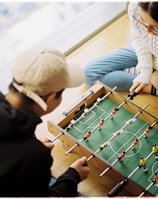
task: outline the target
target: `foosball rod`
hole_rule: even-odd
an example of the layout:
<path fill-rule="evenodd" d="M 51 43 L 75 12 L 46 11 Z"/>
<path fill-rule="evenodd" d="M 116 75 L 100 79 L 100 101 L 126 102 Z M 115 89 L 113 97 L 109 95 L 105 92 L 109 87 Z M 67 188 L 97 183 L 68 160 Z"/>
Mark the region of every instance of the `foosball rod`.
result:
<path fill-rule="evenodd" d="M 108 194 L 109 197 L 116 196 L 124 187 L 127 183 L 129 178 L 133 176 L 142 166 L 140 163 L 127 177 L 127 178 L 124 179 L 116 185 L 115 184 L 115 188 L 114 186 L 113 188 Z M 153 152 L 153 151 L 149 154 L 148 155 L 145 159 L 147 160 L 152 156 Z"/>
<path fill-rule="evenodd" d="M 147 103 L 145 106 L 134 115 L 135 116 L 126 122 L 126 123 L 119 131 L 115 132 L 111 138 L 105 143 L 100 146 L 100 148 L 94 153 L 97 154 L 100 150 L 101 152 L 103 148 L 107 147 L 116 136 L 120 135 L 123 131 L 128 125 L 133 123 L 138 115 L 143 112 L 141 111 L 144 110 L 148 105 Z M 79 146 L 79 143 L 77 143 L 70 148 L 70 149 L 65 152 L 65 155 L 69 154 L 69 153 L 77 147 Z M 84 136 L 80 141 L 80 143 L 87 139 L 88 136 Z M 87 160 L 87 161 L 91 160 L 94 156 L 94 154 L 92 154 Z M 96 126 L 91 133 L 90 131 L 89 133 L 89 137 L 90 135 L 90 134 L 94 132 L 98 126 Z"/>
<path fill-rule="evenodd" d="M 113 110 L 103 121 L 103 123 L 113 115 L 113 111 L 115 110 L 116 111 L 120 109 L 125 103 L 127 103 L 128 100 L 133 99 L 133 97 L 137 95 L 134 91 L 133 94 L 132 92 L 129 96 L 128 94 L 128 98 L 121 103 L 117 108 L 113 109 Z M 80 140 L 79 139 L 80 143 L 84 141 L 85 140 L 87 140 L 91 135 L 100 125 L 99 123 L 93 130 L 89 132 Z M 77 143 L 70 148 L 70 149 L 65 152 L 65 155 L 67 155 L 73 150 L 80 145 L 79 144 L 79 143 Z M 112 90 L 108 92 L 101 100 L 102 101 L 110 95 L 117 87 L 112 88 L 114 89 L 110 89 Z"/>
<path fill-rule="evenodd" d="M 66 111 L 63 112 L 63 115 L 67 116 L 69 113 L 70 112 L 77 106 L 78 106 L 78 104 L 82 103 L 84 101 L 90 96 L 95 93 L 94 92 L 93 90 L 89 90 L 88 92 L 81 96 L 81 98 L 71 107 Z M 115 90 L 116 90 L 117 87 L 115 87 L 109 91 L 103 98 L 102 100 L 104 100 L 104 98 L 105 98 L 109 95 Z"/>
<path fill-rule="evenodd" d="M 97 126 L 96 124 L 96 127 L 95 127 L 83 137 L 80 141 L 81 142 L 88 139 L 92 134 L 93 133 L 101 126 L 109 119 L 110 119 L 112 115 L 114 115 L 113 111 L 114 113 L 114 111 L 117 112 L 126 102 L 127 104 L 127 100 L 124 100 L 118 107 L 113 109 L 109 115 L 104 119 L 99 122 Z"/>
<path fill-rule="evenodd" d="M 97 99 L 96 103 L 88 110 L 89 113 L 92 109 L 93 111 L 93 107 L 94 108 L 101 102 L 109 96 L 117 87 L 114 87 L 113 89 L 104 96 L 101 98 L 97 98 Z M 84 113 L 83 114 L 84 116 Z M 82 118 L 82 115 L 81 116 Z M 105 120 L 106 120 L 106 119 L 105 118 Z"/>
<path fill-rule="evenodd" d="M 97 125 L 93 130 L 87 133 L 82 139 L 78 140 L 80 142 L 81 143 L 89 138 L 87 137 L 91 137 L 90 136 L 96 129 L 97 128 L 99 127 Z M 65 152 L 65 155 L 67 155 L 73 150 L 80 145 L 79 144 L 79 143 L 77 143 L 74 145 L 69 149 Z"/>
<path fill-rule="evenodd" d="M 109 118 L 113 118 L 111 117 L 116 114 L 120 109 L 122 106 L 123 108 L 123 105 L 127 103 L 131 98 L 131 96 L 129 97 L 123 101 L 120 105 L 113 109 L 109 115 L 104 119 L 103 118 L 103 123 L 105 123 Z"/>
<path fill-rule="evenodd" d="M 130 100 L 134 98 L 133 97 L 137 95 L 138 94 L 134 92 L 128 95 L 127 99 L 124 100 L 118 107 L 114 108 L 111 112 L 104 120 L 104 122 L 109 118 L 111 118 L 114 114 L 115 116 L 116 112 L 118 112 L 120 108 Z"/>
<path fill-rule="evenodd" d="M 81 143 L 89 138 L 95 131 L 99 126 L 99 123 L 96 127 L 91 130 L 92 131 L 87 132 L 85 136 L 79 140 L 77 140 Z M 78 144 L 80 143 L 77 143 L 74 145 L 69 149 L 65 152 L 65 155 L 67 155 L 73 150 L 80 145 Z"/>
<path fill-rule="evenodd" d="M 122 152 L 118 158 L 113 162 L 112 162 L 110 167 L 109 165 L 102 173 L 101 171 L 100 176 L 102 176 L 106 173 L 111 169 L 111 166 L 114 166 L 116 163 L 123 159 L 126 153 L 132 149 L 133 149 L 133 142 L 126 150 Z M 145 131 L 149 132 L 158 122 L 157 119 L 156 121 L 152 123 L 152 124 L 147 127 L 143 133 L 143 134 L 140 135 L 137 139 L 137 144 L 139 140 L 140 141 L 144 136 L 144 132 L 147 132 Z M 124 155 L 121 155 L 122 154 Z"/>
<path fill-rule="evenodd" d="M 67 116 L 69 113 L 70 112 L 77 106 L 78 106 L 78 104 L 82 103 L 84 101 L 95 92 L 93 90 L 89 90 L 89 91 L 85 93 L 85 94 L 81 96 L 79 100 L 71 107 L 66 111 L 63 112 L 63 115 Z"/>
<path fill-rule="evenodd" d="M 100 121 L 96 127 L 93 128 L 95 129 L 93 129 L 89 132 L 80 140 L 81 142 L 89 138 L 93 132 L 99 128 L 101 126 L 109 119 L 120 109 L 123 105 L 127 103 L 127 101 L 128 101 L 132 98 L 130 97 L 129 97 L 121 103 L 118 107 L 114 108 L 108 116 L 106 116 L 106 118 Z"/>
<path fill-rule="evenodd" d="M 117 87 L 114 87 L 114 88 L 101 98 L 98 97 L 96 101 L 93 106 L 89 109 L 85 108 L 82 115 L 77 119 L 75 121 L 74 119 L 72 120 L 71 121 L 69 125 L 67 126 L 65 130 L 67 131 L 68 130 L 73 127 L 73 125 L 77 123 L 79 121 L 84 117 L 92 110 L 101 102 L 105 99 L 111 94 L 112 94 L 112 92 L 116 90 Z M 124 100 L 118 107 L 113 109 L 109 115 L 103 120 L 104 123 L 107 119 L 112 118 L 112 116 L 116 114 L 116 111 L 117 113 L 119 109 L 130 100 L 134 98 L 134 97 L 138 94 L 134 92 L 130 94 L 129 94 L 127 99 Z"/>
<path fill-rule="evenodd" d="M 54 142 L 55 141 L 64 134 L 64 132 L 60 132 L 56 137 L 55 135 L 55 138 L 51 140 L 50 141 L 50 142 Z"/>
<path fill-rule="evenodd" d="M 145 188 L 146 189 L 142 192 L 140 192 L 142 193 L 138 196 L 139 198 L 143 196 L 145 193 L 146 192 L 157 182 L 154 180 Z"/>
<path fill-rule="evenodd" d="M 90 131 L 87 133 L 86 134 L 83 138 L 78 141 L 81 143 L 89 138 L 95 131 L 97 129 L 100 127 L 100 123 L 98 123 L 98 125 Z M 77 143 L 70 148 L 70 149 L 65 152 L 65 155 L 67 155 L 73 150 L 80 145 L 78 144 L 80 143 Z M 103 121 L 103 123 L 109 119 L 112 115 L 112 111 Z M 121 104 L 116 108 L 119 109 L 128 101 L 126 99 L 123 103 L 122 101 L 122 104 Z M 106 98 L 110 93 L 111 95 L 111 90 L 108 94 L 107 92 Z M 113 90 L 116 89 L 114 86 Z M 128 100 L 130 99 L 129 97 Z"/>
<path fill-rule="evenodd" d="M 147 108 L 148 104 L 147 104 L 142 108 L 141 107 L 141 111 L 140 109 L 130 120 L 128 120 L 122 128 L 114 133 L 113 132 L 113 136 L 108 140 L 102 144 L 100 146 L 98 150 L 93 154 L 87 158 L 87 161 L 89 161 L 93 158 L 94 158 L 96 154 L 97 154 L 110 144 L 113 139 L 123 133 L 123 131 L 126 127 L 134 122 L 135 122 L 136 117 L 138 117 L 138 115 L 142 113 L 142 109 L 143 110 L 146 108 Z"/>
<path fill-rule="evenodd" d="M 115 86 L 114 88 L 110 89 L 110 91 L 105 95 L 101 98 L 101 102 L 102 101 L 106 98 L 111 94 L 114 92 L 112 91 L 114 91 L 118 88 Z"/>
<path fill-rule="evenodd" d="M 144 137 L 148 136 L 147 135 L 156 124 L 158 124 L 158 120 L 155 120 L 152 124 L 147 127 L 144 132 Z"/>
<path fill-rule="evenodd" d="M 145 134 L 149 133 L 152 128 L 157 124 L 158 124 L 158 120 L 157 120 L 154 122 L 145 129 L 144 134 Z M 53 142 L 55 141 L 65 133 L 61 131 L 62 132 L 57 135 L 57 137 L 56 135 L 54 139 L 48 141 Z M 140 139 L 139 137 L 138 140 Z"/>
<path fill-rule="evenodd" d="M 91 111 L 95 108 L 96 108 L 96 106 L 109 96 L 111 94 L 112 94 L 113 91 L 116 90 L 117 87 L 114 87 L 114 88 L 101 98 L 99 96 L 96 101 L 93 105 L 93 107 L 92 105 L 89 109 L 85 108 L 83 111 L 83 112 L 80 117 L 78 117 L 75 121 L 74 119 L 72 120 L 71 121 L 69 125 L 67 126 L 65 130 L 67 131 L 68 130 L 73 127 L 73 125 L 77 123 L 78 122 L 83 118 Z"/>
<path fill-rule="evenodd" d="M 111 166 L 108 166 L 104 171 L 100 173 L 100 177 L 104 175 L 106 173 L 112 168 L 110 167 L 115 165 L 115 164 L 123 159 L 128 151 L 132 148 L 133 145 L 131 144 L 129 148 L 128 148 L 120 154 L 118 158 L 111 163 Z M 141 135 L 141 137 L 142 137 L 142 136 Z"/>
<path fill-rule="evenodd" d="M 117 113 L 119 109 L 131 99 L 132 96 L 132 100 L 135 95 L 136 97 L 136 93 L 134 93 L 129 96 L 128 97 L 128 98 L 123 101 L 118 107 L 114 108 L 111 112 L 105 119 L 101 120 L 98 124 L 92 131 L 88 132 L 88 134 L 87 134 L 81 139 L 85 140 L 89 137 L 90 137 L 91 134 L 97 129 L 101 126 L 110 118 L 112 118 L 112 116 L 116 114 L 116 111 Z M 86 136 L 87 135 L 89 136 Z"/>

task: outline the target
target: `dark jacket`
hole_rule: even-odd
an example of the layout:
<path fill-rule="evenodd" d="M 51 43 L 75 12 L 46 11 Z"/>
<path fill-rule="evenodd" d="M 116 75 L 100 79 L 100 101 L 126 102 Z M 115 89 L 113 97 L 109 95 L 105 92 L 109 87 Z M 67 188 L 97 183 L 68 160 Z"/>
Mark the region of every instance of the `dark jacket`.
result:
<path fill-rule="evenodd" d="M 50 154 L 51 150 L 43 145 L 42 143 L 35 138 L 34 133 L 35 129 L 38 124 L 42 122 L 40 118 L 38 117 L 32 112 L 21 109 L 14 108 L 5 100 L 4 95 L 0 92 L 0 197 L 4 196 L 11 197 L 31 197 L 58 196 L 75 196 L 77 189 L 77 185 L 80 179 L 78 173 L 74 169 L 70 168 L 63 174 L 50 189 L 48 185 L 51 177 L 51 173 L 50 169 L 52 165 L 53 160 Z"/>

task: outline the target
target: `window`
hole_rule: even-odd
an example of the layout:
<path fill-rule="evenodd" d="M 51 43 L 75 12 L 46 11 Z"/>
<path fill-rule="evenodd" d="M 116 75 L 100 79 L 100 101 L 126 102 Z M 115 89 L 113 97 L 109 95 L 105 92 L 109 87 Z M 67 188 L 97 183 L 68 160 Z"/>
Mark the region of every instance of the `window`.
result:
<path fill-rule="evenodd" d="M 70 20 L 54 33 L 52 34 L 42 41 L 41 41 L 39 45 L 43 44 L 47 46 L 52 46 L 57 48 L 62 52 L 66 54 L 68 54 L 69 53 L 79 45 L 86 41 L 86 39 L 92 36 L 106 26 L 111 22 L 121 15 L 126 12 L 126 3 L 124 2 L 97 2 L 99 3 L 94 3 L 92 4 L 86 9 L 74 17 L 74 18 Z M 76 7 L 77 5 L 79 3 L 76 3 Z"/>
<path fill-rule="evenodd" d="M 7 62 L 15 57 L 22 51 L 33 46 L 38 43 L 45 38 L 59 30 L 62 26 L 66 26 L 67 22 L 74 18 L 77 15 L 86 9 L 93 4 L 89 2 L 85 3 L 80 3 L 66 2 L 61 2 L 48 3 L 41 2 L 43 3 L 37 2 L 23 3 L 17 2 L 19 3 L 10 3 L 12 2 L 4 3 L 0 3 L 0 44 L 1 42 L 0 51 L 1 52 L 0 67 L 2 64 Z M 63 35 L 65 34 L 63 31 Z"/>
<path fill-rule="evenodd" d="M 10 82 L 10 67 L 14 59 L 18 54 L 27 49 L 34 46 L 45 45 L 45 46 L 54 47 L 58 49 L 62 52 L 66 54 L 70 53 L 74 49 L 79 45 L 86 41 L 86 39 L 92 36 L 107 25 L 113 20 L 117 17 L 126 12 L 126 2 L 89 2 L 81 3 L 77 2 L 75 3 L 69 2 L 62 2 L 40 3 L 39 8 L 32 14 L 26 15 L 25 13 L 17 23 L 15 18 L 15 23 L 6 30 L 0 31 L 0 44 L 1 42 L 0 50 L 1 54 L 0 65 L 0 90 L 5 93 Z M 34 3 L 29 3 L 22 6 L 21 9 L 25 11 L 31 7 L 33 13 Z M 0 13 L 6 12 L 4 5 L 4 3 L 0 3 Z M 1 17 L 0 22 L 1 24 Z"/>

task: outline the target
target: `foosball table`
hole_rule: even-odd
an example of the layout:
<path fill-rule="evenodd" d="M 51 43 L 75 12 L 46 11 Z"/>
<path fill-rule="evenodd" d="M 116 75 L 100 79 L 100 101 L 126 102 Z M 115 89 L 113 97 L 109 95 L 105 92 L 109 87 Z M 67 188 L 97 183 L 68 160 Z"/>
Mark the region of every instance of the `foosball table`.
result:
<path fill-rule="evenodd" d="M 142 107 L 137 106 L 132 99 L 136 97 L 135 93 L 128 95 L 126 98 L 115 91 L 116 88 L 111 89 L 103 84 L 99 83 L 93 86 L 88 90 L 71 106 L 62 112 L 56 120 L 52 121 L 48 121 L 48 129 L 55 137 L 53 141 L 60 139 L 66 152 L 65 155 L 75 152 L 76 153 L 87 156 L 87 163 L 96 167 L 100 173 L 100 178 L 104 175 L 110 175 L 114 182 L 114 186 L 112 190 L 109 190 L 108 196 L 116 196 L 123 187 L 130 192 L 132 196 L 142 196 L 146 195 L 150 196 L 154 196 L 158 194 L 158 119 L 146 110 L 149 104 L 146 104 Z"/>

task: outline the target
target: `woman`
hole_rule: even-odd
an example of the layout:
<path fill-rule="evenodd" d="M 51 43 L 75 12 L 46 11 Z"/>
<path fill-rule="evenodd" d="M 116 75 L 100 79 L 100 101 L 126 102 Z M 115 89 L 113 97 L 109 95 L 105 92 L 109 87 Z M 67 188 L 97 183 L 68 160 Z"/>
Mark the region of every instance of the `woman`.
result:
<path fill-rule="evenodd" d="M 112 88 L 116 86 L 118 91 L 127 91 L 139 93 L 142 92 L 150 93 L 153 95 L 158 95 L 158 81 L 155 80 L 158 78 L 158 2 L 136 2 L 134 3 L 130 3 L 128 9 L 129 17 L 131 26 L 132 40 L 131 45 L 116 49 L 97 58 L 91 61 L 84 66 L 84 70 L 86 78 L 85 84 L 89 86 L 93 85 L 97 80 L 108 86 Z M 130 73 L 125 70 L 128 68 L 132 68 L 136 66 L 136 73 Z"/>

